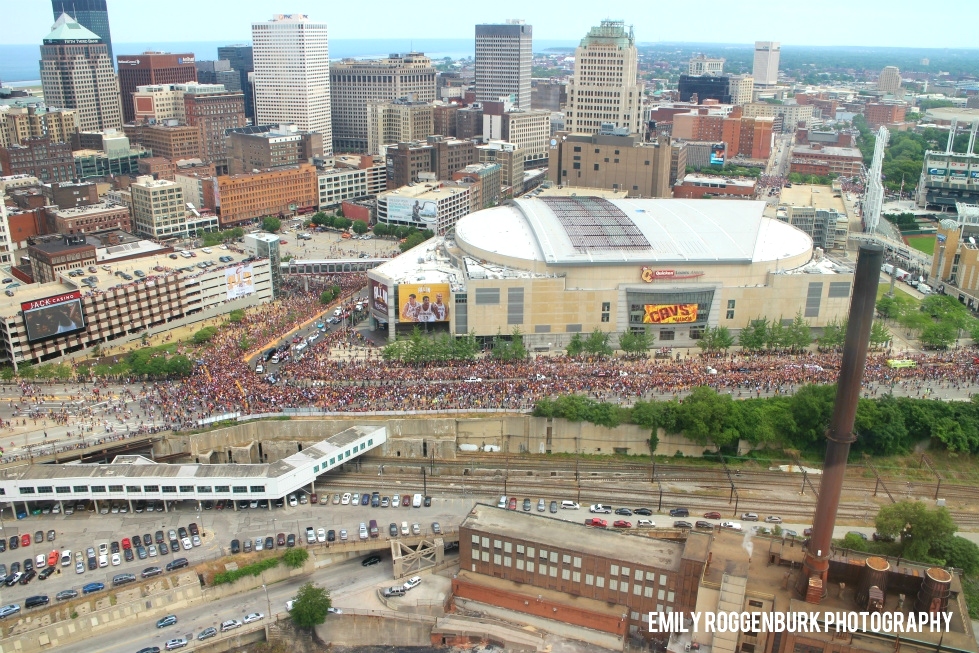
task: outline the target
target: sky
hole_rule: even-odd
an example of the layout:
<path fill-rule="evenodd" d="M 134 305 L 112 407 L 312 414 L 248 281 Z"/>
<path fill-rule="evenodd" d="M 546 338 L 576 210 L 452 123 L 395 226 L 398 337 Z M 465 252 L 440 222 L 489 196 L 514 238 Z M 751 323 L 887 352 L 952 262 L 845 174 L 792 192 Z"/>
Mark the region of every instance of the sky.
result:
<path fill-rule="evenodd" d="M 756 40 L 774 40 L 786 45 L 848 45 L 938 48 L 979 48 L 972 26 L 979 24 L 979 1 L 957 3 L 953 20 L 947 21 L 917 0 L 824 0 L 818 3 L 775 0 L 651 0 L 627 2 L 617 15 L 604 15 L 593 0 L 565 0 L 559 3 L 505 0 L 483 3 L 434 3 L 427 12 L 422 5 L 405 3 L 401 0 L 373 0 L 365 5 L 367 15 L 358 12 L 359 3 L 294 0 L 282 4 L 263 0 L 108 0 L 113 43 L 142 42 L 249 41 L 251 23 L 271 19 L 273 13 L 303 13 L 328 23 L 331 39 L 472 38 L 475 24 L 501 22 L 508 18 L 522 18 L 534 27 L 534 38 L 544 40 L 579 39 L 603 18 L 621 19 L 634 26 L 637 42 L 751 43 Z M 49 0 L 0 0 L 0 15 L 3 23 L 0 44 L 38 44 L 53 23 Z"/>

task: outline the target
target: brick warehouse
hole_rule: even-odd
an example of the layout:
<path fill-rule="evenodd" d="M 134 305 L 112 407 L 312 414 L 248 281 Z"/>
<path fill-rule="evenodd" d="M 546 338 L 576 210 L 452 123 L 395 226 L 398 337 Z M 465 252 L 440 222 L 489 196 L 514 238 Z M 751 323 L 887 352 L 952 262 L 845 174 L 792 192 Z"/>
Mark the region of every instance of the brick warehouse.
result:
<path fill-rule="evenodd" d="M 649 612 L 689 612 L 695 610 L 699 583 L 705 567 L 712 537 L 707 533 L 691 532 L 684 543 L 587 527 L 582 524 L 477 504 L 460 526 L 460 573 L 453 580 L 454 596 L 616 635 L 649 635 L 645 621 Z"/>

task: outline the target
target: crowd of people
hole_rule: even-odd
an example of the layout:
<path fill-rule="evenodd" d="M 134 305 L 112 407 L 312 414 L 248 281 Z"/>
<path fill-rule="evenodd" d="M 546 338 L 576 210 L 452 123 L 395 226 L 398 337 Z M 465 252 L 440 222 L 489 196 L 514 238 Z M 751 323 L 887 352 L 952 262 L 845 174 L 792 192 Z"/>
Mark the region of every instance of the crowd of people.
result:
<path fill-rule="evenodd" d="M 784 187 L 788 180 L 784 175 L 761 174 L 757 180 L 757 186 L 760 188 L 776 188 L 776 189 Z"/>

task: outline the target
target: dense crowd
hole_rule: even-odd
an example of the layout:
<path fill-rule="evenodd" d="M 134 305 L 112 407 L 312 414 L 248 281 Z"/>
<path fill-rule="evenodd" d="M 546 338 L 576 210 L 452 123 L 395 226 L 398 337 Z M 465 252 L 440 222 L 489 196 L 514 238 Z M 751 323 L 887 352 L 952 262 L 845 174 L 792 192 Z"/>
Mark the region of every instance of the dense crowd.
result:
<path fill-rule="evenodd" d="M 758 177 L 757 184 L 758 188 L 780 188 L 784 187 L 788 180 L 784 175 L 777 175 L 763 174 Z"/>
<path fill-rule="evenodd" d="M 704 385 L 739 398 L 776 394 L 791 394 L 807 383 L 834 383 L 840 368 L 840 353 L 771 354 L 738 354 L 707 358 L 695 356 L 677 360 L 605 358 L 585 359 L 556 355 L 539 356 L 519 362 L 499 363 L 486 354 L 473 361 L 459 361 L 419 366 L 382 359 L 380 351 L 355 330 L 339 329 L 324 336 L 295 360 L 280 366 L 274 383 L 252 371 L 238 347 L 242 337 L 273 339 L 271 334 L 283 335 L 307 320 L 320 308 L 314 298 L 297 291 L 287 299 L 254 312 L 241 324 L 228 326 L 201 354 L 201 364 L 187 381 L 156 384 L 154 401 L 169 426 L 189 429 L 205 418 L 231 413 L 268 413 L 290 408 L 307 408 L 329 412 L 420 411 L 493 408 L 530 409 L 539 398 L 577 392 L 597 399 L 630 403 L 638 399 L 680 397 L 693 388 Z M 923 396 L 951 389 L 968 392 L 977 385 L 977 369 L 971 353 L 963 351 L 913 355 L 916 367 L 892 368 L 887 365 L 888 354 L 872 354 L 865 373 L 865 392 L 868 397 L 893 388 L 900 395 Z M 350 302 L 357 285 L 346 281 L 343 294 Z"/>

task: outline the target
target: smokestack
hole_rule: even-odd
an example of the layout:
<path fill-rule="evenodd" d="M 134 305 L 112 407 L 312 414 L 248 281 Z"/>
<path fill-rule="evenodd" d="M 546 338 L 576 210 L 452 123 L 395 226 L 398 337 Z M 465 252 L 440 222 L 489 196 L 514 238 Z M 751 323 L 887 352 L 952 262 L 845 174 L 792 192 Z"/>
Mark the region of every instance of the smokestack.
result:
<path fill-rule="evenodd" d="M 827 441 L 824 468 L 821 480 L 812 533 L 796 588 L 797 592 L 811 602 L 817 596 L 824 599 L 826 592 L 831 542 L 842 491 L 844 474 L 850 446 L 856 439 L 853 428 L 866 361 L 884 250 L 880 245 L 862 244 L 859 249 L 841 369 L 837 384 L 837 394 L 830 426 L 826 433 Z M 819 579 L 819 583 L 811 583 L 815 576 Z M 819 594 L 814 596 L 815 587 L 819 587 Z"/>

